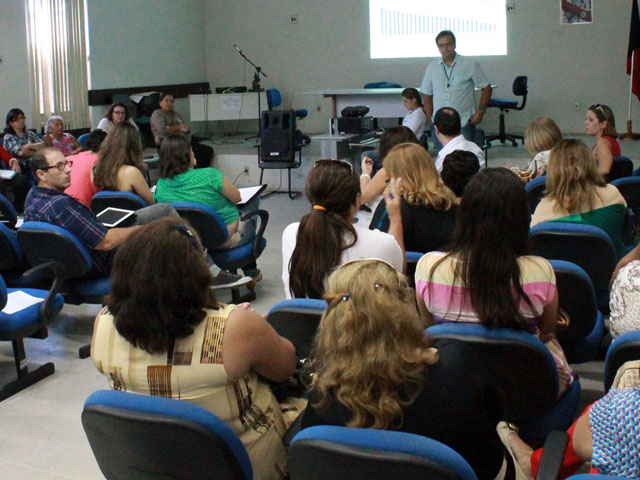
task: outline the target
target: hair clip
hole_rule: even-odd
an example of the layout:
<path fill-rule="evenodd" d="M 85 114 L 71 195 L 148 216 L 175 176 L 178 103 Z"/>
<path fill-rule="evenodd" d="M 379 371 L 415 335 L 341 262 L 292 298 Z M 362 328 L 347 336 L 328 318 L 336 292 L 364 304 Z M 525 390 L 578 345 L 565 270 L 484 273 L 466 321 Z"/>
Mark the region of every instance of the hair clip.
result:
<path fill-rule="evenodd" d="M 341 299 L 343 301 L 348 301 L 350 298 L 350 293 L 347 293 L 343 295 Z"/>
<path fill-rule="evenodd" d="M 174 228 L 179 231 L 183 233 L 188 239 L 190 243 L 194 248 L 199 249 L 201 248 L 192 232 L 191 231 L 186 225 L 174 225 Z"/>
<path fill-rule="evenodd" d="M 377 289 L 381 287 L 382 285 L 380 283 L 376 282 L 374 284 L 374 289 Z"/>

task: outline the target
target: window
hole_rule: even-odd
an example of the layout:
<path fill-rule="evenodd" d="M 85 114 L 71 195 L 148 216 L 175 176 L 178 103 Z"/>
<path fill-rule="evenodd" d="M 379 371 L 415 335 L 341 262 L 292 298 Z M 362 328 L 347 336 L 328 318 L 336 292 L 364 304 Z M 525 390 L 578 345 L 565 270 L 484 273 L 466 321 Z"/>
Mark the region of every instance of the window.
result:
<path fill-rule="evenodd" d="M 27 34 L 31 83 L 31 92 L 33 107 L 33 120 L 36 125 L 44 125 L 48 117 L 55 114 L 63 117 L 66 128 L 80 128 L 89 126 L 89 120 L 87 96 L 88 86 L 86 36 L 86 7 L 85 0 L 25 0 L 26 9 Z"/>

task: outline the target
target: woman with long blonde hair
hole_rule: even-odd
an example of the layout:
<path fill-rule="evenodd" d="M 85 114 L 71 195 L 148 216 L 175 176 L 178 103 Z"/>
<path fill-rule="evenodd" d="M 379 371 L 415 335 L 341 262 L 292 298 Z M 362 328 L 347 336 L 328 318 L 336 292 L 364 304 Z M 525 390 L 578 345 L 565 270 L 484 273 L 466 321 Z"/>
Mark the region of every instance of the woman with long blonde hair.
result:
<path fill-rule="evenodd" d="M 588 224 L 599 227 L 609 234 L 619 255 L 622 256 L 624 246 L 622 240 L 626 202 L 616 187 L 605 182 L 604 178 L 599 172 L 588 147 L 580 140 L 571 139 L 561 141 L 551 150 L 547 175 L 545 195 L 535 210 L 531 222 L 531 226 L 546 221 L 559 221 Z"/>
<path fill-rule="evenodd" d="M 418 144 L 404 143 L 396 146 L 389 152 L 384 161 L 384 168 L 391 179 L 401 179 L 400 192 L 402 196 L 401 214 L 402 218 L 404 244 L 407 251 L 428 252 L 442 248 L 449 240 L 454 227 L 457 213 L 456 195 L 443 183 L 428 152 Z"/>
<path fill-rule="evenodd" d="M 517 167 L 511 167 L 511 170 L 518 174 L 525 183 L 546 173 L 550 151 L 563 137 L 560 129 L 556 123 L 551 119 L 547 117 L 538 117 L 526 126 L 524 137 L 524 144 L 527 151 L 533 157 L 526 169 L 521 170 Z"/>
<path fill-rule="evenodd" d="M 310 405 L 304 416 L 303 427 L 315 425 L 344 425 L 352 427 L 397 430 L 427 436 L 446 444 L 465 457 L 480 478 L 496 478 L 504 462 L 504 451 L 494 427 L 501 413 L 485 369 L 471 350 L 463 344 L 447 340 L 430 343 L 424 336 L 424 327 L 416 310 L 413 291 L 408 285 L 406 277 L 385 262 L 375 259 L 363 259 L 347 263 L 336 270 L 329 278 L 325 297 L 328 307 L 319 325 L 312 352 L 313 381 L 310 387 Z M 468 365 L 474 365 L 473 375 L 467 375 Z"/>
<path fill-rule="evenodd" d="M 92 180 L 98 190 L 122 191 L 135 193 L 149 204 L 155 203 L 151 192 L 142 174 L 144 168 L 142 160 L 142 147 L 138 130 L 133 126 L 127 123 L 120 123 L 114 127 L 102 144 L 99 153 L 99 159 L 93 169 Z"/>

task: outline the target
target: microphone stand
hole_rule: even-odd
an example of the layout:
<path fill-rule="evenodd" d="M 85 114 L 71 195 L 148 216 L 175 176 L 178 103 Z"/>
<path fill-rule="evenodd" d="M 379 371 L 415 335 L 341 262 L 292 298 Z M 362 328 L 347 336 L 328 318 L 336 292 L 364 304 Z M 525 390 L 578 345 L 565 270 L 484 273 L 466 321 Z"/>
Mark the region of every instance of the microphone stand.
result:
<path fill-rule="evenodd" d="M 254 64 L 243 52 L 237 45 L 234 45 L 240 56 L 246 60 L 250 65 L 254 67 L 255 71 L 255 79 L 257 76 L 257 87 L 256 92 L 258 96 L 258 133 L 259 134 L 244 138 L 247 140 L 252 138 L 256 138 L 261 139 L 261 90 L 259 82 L 260 76 L 261 75 L 267 78 L 267 74 L 263 71 L 261 67 Z"/>

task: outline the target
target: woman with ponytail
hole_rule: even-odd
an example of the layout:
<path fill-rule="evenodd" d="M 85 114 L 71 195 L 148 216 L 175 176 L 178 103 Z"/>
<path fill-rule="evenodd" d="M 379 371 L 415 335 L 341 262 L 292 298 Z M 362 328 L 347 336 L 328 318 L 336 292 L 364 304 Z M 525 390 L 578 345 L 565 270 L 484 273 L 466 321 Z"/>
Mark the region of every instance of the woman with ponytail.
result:
<path fill-rule="evenodd" d="M 335 160 L 319 160 L 309 173 L 304 191 L 312 207 L 310 212 L 298 222 L 291 224 L 284 230 L 282 239 L 283 261 L 283 281 L 286 298 L 298 297 L 321 298 L 325 289 L 326 279 L 333 269 L 351 260 L 363 258 L 378 258 L 386 261 L 402 272 L 403 260 L 403 250 L 393 236 L 376 230 L 370 230 L 352 224 L 360 204 L 360 187 L 358 178 L 353 174 L 350 164 Z M 398 215 L 390 215 L 390 222 L 398 223 L 401 231 L 401 221 L 398 208 Z"/>

